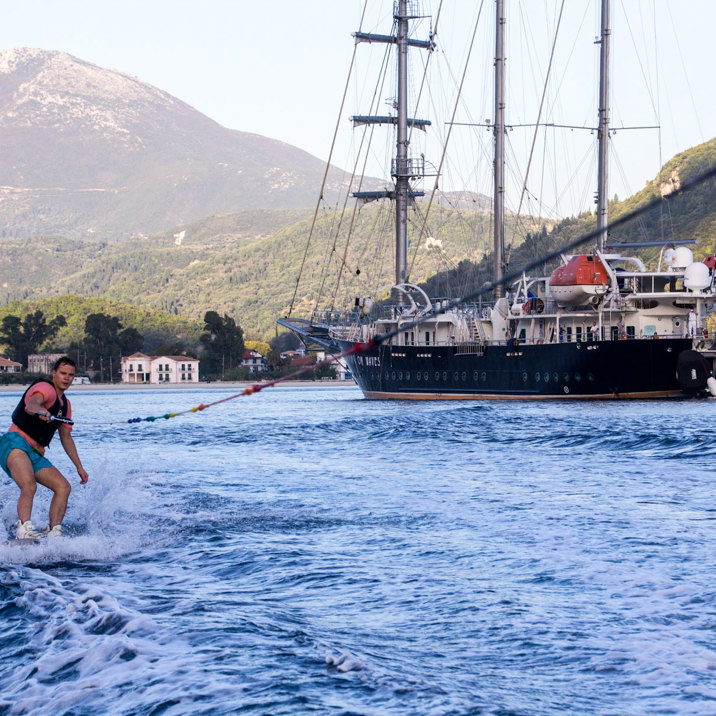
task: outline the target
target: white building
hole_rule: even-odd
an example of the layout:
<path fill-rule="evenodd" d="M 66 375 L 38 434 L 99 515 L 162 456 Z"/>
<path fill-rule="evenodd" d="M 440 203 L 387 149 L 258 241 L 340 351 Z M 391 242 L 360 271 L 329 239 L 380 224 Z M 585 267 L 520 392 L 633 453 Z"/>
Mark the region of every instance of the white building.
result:
<path fill-rule="evenodd" d="M 344 358 L 339 358 L 341 359 L 334 360 L 332 364 L 335 374 L 337 380 L 352 380 L 352 374 Z M 327 355 L 325 351 L 318 351 L 316 355 L 316 361 L 320 362 L 326 359 Z"/>
<path fill-rule="evenodd" d="M 0 373 L 22 373 L 22 364 L 18 362 L 7 359 L 3 357 L 0 357 Z"/>
<path fill-rule="evenodd" d="M 49 375 L 56 361 L 60 358 L 64 357 L 67 354 L 61 353 L 56 354 L 32 354 L 28 355 L 28 372 L 38 374 Z"/>
<path fill-rule="evenodd" d="M 341 358 L 334 362 L 337 380 L 352 380 L 353 378 L 352 374 L 345 360 Z"/>
<path fill-rule="evenodd" d="M 241 367 L 247 369 L 252 373 L 263 372 L 268 370 L 268 361 L 257 351 L 247 349 L 243 352 L 241 364 Z"/>
<path fill-rule="evenodd" d="M 185 356 L 151 356 L 141 353 L 136 353 L 130 356 L 121 358 L 122 383 L 149 383 L 153 384 L 178 383 L 199 383 L 199 360 Z"/>

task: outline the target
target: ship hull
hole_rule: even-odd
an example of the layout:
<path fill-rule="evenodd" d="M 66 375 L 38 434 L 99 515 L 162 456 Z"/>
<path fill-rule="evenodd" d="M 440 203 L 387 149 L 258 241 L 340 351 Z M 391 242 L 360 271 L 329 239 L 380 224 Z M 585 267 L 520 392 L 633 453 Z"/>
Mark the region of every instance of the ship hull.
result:
<path fill-rule="evenodd" d="M 517 346 L 489 346 L 475 348 L 470 354 L 463 346 L 400 346 L 382 345 L 346 357 L 354 378 L 367 398 L 376 399 L 614 399 L 676 397 L 684 394 L 676 376 L 678 356 L 682 351 L 691 349 L 691 339 L 677 339 L 606 341 Z M 341 351 L 349 350 L 354 344 L 339 340 Z"/>

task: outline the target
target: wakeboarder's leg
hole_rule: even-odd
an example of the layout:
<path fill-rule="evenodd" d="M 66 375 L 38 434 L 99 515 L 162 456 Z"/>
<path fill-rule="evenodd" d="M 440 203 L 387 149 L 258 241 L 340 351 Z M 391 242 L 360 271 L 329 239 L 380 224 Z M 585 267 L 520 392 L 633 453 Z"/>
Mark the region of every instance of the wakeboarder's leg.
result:
<path fill-rule="evenodd" d="M 61 524 L 65 514 L 71 489 L 71 485 L 56 467 L 46 467 L 39 470 L 35 473 L 35 478 L 37 482 L 53 491 L 54 495 L 51 501 L 49 515 L 49 523 L 50 529 Z"/>
<path fill-rule="evenodd" d="M 31 515 L 34 497 L 36 492 L 37 486 L 31 462 L 28 456 L 23 450 L 17 449 L 12 449 L 9 454 L 6 463 L 7 468 L 12 478 L 20 489 L 20 495 L 17 505 L 17 511 L 19 520 L 24 523 L 31 519 Z"/>

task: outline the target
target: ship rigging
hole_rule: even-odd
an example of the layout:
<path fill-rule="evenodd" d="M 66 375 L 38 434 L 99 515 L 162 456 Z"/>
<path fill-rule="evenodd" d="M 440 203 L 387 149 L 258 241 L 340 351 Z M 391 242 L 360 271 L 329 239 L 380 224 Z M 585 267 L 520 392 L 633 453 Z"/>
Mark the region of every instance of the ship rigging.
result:
<path fill-rule="evenodd" d="M 656 269 L 648 270 L 639 256 L 623 254 L 610 245 L 608 213 L 610 14 L 610 0 L 601 0 L 599 108 L 597 130 L 598 145 L 597 240 L 590 252 L 563 256 L 563 263 L 548 276 L 521 275 L 515 282 L 505 286 L 504 212 L 505 64 L 505 0 L 495 1 L 494 120 L 491 124 L 494 142 L 494 216 L 492 300 L 472 302 L 433 297 L 407 279 L 407 209 L 421 194 L 411 184 L 424 176 L 424 161 L 409 157 L 409 131 L 428 128 L 428 121 L 408 118 L 407 84 L 409 47 L 429 51 L 435 47 L 434 37 L 418 41 L 410 36 L 410 22 L 419 16 L 416 1 L 395 0 L 393 35 L 356 33 L 356 40 L 393 45 L 398 49 L 396 115 L 389 117 L 374 115 L 353 117 L 355 123 L 396 126 L 395 158 L 392 163 L 393 188 L 385 191 L 356 191 L 353 195 L 359 202 L 385 198 L 395 201 L 395 277 L 390 304 L 381 304 L 371 296 L 357 297 L 352 311 L 315 311 L 309 319 L 288 317 L 278 322 L 296 333 L 307 346 L 346 354 L 351 373 L 367 398 L 392 399 L 557 398 L 626 398 L 667 397 L 716 391 L 713 374 L 716 345 L 706 329 L 706 318 L 715 304 L 713 258 L 696 263 L 688 246 L 663 246 Z"/>

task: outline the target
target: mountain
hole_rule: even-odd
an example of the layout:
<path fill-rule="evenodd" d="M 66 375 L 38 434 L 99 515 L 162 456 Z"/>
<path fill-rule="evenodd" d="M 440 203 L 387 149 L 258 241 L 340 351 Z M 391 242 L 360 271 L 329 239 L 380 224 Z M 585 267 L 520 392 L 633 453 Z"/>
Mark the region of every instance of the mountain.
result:
<path fill-rule="evenodd" d="M 245 209 L 313 207 L 316 202 L 326 163 L 293 146 L 255 134 L 226 129 L 183 102 L 127 74 L 98 67 L 64 53 L 24 48 L 0 50 L 0 237 L 15 237 L 48 233 L 76 237 L 114 238 L 153 233 L 213 214 L 238 212 Z M 330 171 L 326 197 L 333 194 L 344 180 L 341 170 Z"/>

